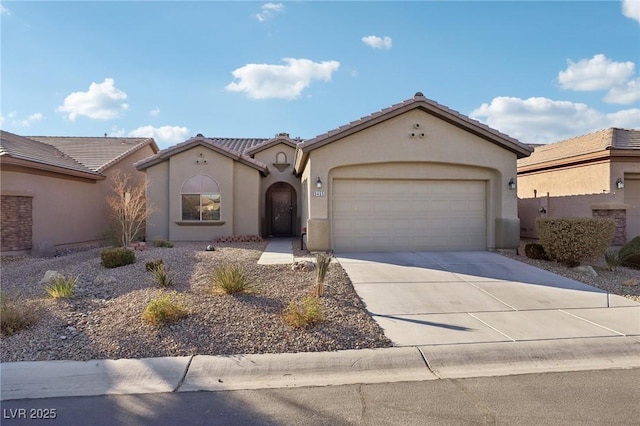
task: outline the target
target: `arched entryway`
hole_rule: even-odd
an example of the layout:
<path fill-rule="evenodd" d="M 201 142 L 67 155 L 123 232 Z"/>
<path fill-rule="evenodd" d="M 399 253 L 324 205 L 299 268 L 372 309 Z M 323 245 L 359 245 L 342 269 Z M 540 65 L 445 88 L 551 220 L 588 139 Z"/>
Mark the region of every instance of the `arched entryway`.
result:
<path fill-rule="evenodd" d="M 294 236 L 296 232 L 295 222 L 297 215 L 297 197 L 295 189 L 289 184 L 285 182 L 278 182 L 271 185 L 266 192 L 265 212 L 266 226 L 266 236 Z"/>

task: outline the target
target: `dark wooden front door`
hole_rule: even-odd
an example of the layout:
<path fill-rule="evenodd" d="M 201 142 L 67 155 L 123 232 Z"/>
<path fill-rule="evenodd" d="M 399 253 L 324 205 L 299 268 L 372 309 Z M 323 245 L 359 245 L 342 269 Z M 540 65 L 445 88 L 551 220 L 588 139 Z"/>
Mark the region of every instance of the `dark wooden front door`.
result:
<path fill-rule="evenodd" d="M 295 190 L 288 183 L 280 182 L 271 186 L 267 192 L 267 222 L 269 226 L 268 234 L 272 236 L 290 236 L 295 234 L 294 222 L 296 215 L 296 201 Z"/>

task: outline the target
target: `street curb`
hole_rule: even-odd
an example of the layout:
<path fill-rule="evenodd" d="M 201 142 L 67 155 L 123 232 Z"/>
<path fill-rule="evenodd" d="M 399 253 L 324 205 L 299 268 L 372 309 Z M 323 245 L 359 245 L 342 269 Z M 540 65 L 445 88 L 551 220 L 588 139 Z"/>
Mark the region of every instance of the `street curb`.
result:
<path fill-rule="evenodd" d="M 438 379 L 428 369 L 420 352 L 415 346 L 390 348 L 301 353 L 244 355 L 231 357 L 217 356 L 195 356 L 179 392 L 200 391 L 214 391 L 248 389 L 341 385 L 359 383 L 373 383 L 432 380 Z"/>
<path fill-rule="evenodd" d="M 522 374 L 594 370 L 640 368 L 640 342 L 630 337 L 618 336 L 616 337 L 564 339 L 552 340 L 484 343 L 435 346 L 418 346 L 432 371 L 440 378 L 445 379 L 498 376 Z"/>

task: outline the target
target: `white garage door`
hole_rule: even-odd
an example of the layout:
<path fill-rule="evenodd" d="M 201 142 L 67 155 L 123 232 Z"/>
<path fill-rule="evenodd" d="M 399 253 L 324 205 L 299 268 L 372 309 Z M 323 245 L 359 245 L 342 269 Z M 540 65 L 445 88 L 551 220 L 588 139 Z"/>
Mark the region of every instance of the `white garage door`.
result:
<path fill-rule="evenodd" d="M 636 179 L 625 179 L 625 186 L 624 190 L 625 194 L 625 203 L 629 206 L 626 213 L 627 217 L 626 234 L 627 232 L 627 242 L 636 236 L 640 236 L 640 180 Z"/>
<path fill-rule="evenodd" d="M 336 179 L 332 185 L 332 227 L 333 249 L 339 251 L 453 250 L 486 250 L 486 185 L 484 181 L 393 180 Z"/>

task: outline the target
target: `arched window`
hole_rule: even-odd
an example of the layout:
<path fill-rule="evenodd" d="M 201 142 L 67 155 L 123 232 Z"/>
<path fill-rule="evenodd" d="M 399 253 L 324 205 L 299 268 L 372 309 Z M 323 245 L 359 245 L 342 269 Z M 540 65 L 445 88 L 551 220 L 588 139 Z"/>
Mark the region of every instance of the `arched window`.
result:
<path fill-rule="evenodd" d="M 220 206 L 221 196 L 219 186 L 213 178 L 203 174 L 199 174 L 191 178 L 183 183 L 181 191 L 182 213 L 182 220 L 207 221 L 220 220 Z"/>

